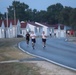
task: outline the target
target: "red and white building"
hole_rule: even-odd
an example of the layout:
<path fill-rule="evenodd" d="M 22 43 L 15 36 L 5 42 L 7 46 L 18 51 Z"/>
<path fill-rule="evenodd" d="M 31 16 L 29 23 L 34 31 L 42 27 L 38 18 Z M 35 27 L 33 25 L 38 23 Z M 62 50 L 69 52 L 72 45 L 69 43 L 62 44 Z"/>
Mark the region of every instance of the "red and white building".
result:
<path fill-rule="evenodd" d="M 13 38 L 18 36 L 16 35 L 20 33 L 19 26 L 20 28 L 20 21 L 18 20 L 16 20 L 16 24 L 15 25 L 14 20 L 7 20 L 9 21 L 5 20 L 0 20 L 0 38 Z"/>
<path fill-rule="evenodd" d="M 0 20 L 0 38 L 13 38 L 18 36 L 16 35 L 21 35 L 25 37 L 27 30 L 29 32 L 34 31 L 37 36 L 40 36 L 44 30 L 45 32 L 49 37 L 51 31 L 52 36 L 54 36 L 54 33 L 57 38 L 63 37 L 66 37 L 67 26 L 60 24 L 53 25 L 49 25 L 45 23 L 31 22 L 27 22 L 21 21 L 21 22 L 18 20 L 16 20 L 16 22 L 13 20 L 8 20 L 8 23 L 7 20 Z"/>

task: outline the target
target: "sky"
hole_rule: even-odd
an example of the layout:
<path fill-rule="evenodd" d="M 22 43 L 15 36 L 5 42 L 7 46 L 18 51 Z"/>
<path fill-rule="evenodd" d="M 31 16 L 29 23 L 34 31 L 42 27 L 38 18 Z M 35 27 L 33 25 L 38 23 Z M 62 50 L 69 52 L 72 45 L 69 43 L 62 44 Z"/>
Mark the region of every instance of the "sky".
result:
<path fill-rule="evenodd" d="M 60 3 L 64 6 L 69 6 L 73 8 L 76 8 L 76 0 L 14 0 L 16 1 L 20 1 L 22 3 L 23 2 L 29 6 L 29 8 L 33 9 L 37 9 L 38 11 L 43 10 L 47 10 L 47 7 L 54 4 L 59 3 Z M 0 12 L 3 13 L 7 11 L 6 8 L 7 8 L 12 5 L 12 1 L 15 1 L 13 0 L 0 0 Z"/>

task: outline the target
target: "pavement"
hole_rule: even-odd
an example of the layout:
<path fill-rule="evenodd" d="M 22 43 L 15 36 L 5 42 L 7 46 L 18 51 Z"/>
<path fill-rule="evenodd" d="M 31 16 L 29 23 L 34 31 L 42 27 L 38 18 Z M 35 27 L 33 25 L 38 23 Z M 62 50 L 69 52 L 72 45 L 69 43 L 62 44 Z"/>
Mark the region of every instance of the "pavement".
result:
<path fill-rule="evenodd" d="M 76 71 L 76 44 L 69 42 L 65 41 L 65 38 L 53 38 L 49 37 L 51 38 L 47 38 L 46 46 L 44 49 L 43 47 L 41 38 L 37 38 L 36 40 L 35 49 L 32 48 L 31 41 L 30 42 L 28 47 L 25 41 L 20 42 L 19 44 L 19 48 L 23 51 L 29 54 L 37 57 L 43 59 L 47 61 L 55 64 L 69 69 Z"/>

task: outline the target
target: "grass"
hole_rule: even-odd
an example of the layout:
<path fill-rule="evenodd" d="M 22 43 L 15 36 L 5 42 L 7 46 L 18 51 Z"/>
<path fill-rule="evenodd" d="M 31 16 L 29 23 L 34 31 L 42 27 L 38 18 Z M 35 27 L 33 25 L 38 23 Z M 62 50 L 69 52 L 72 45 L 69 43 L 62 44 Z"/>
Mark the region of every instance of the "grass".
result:
<path fill-rule="evenodd" d="M 6 47 L 13 46 L 20 42 L 21 41 L 25 41 L 25 38 L 12 38 L 14 39 L 10 38 L 5 38 L 7 39 L 0 39 L 0 46 L 1 48 Z"/>
<path fill-rule="evenodd" d="M 15 38 L 11 39 L 0 39 L 0 61 L 5 61 L 19 59 L 31 58 L 35 58 L 31 56 L 25 53 L 24 53 L 20 50 L 19 49 L 17 46 L 17 44 L 21 41 L 25 41 L 25 38 Z M 39 71 L 38 67 L 35 66 L 35 64 L 29 63 L 22 63 L 18 62 L 20 63 L 1 63 L 0 66 L 0 75 L 39 75 L 41 74 L 37 71 Z"/>
<path fill-rule="evenodd" d="M 38 68 L 36 68 L 35 69 L 34 64 L 30 64 L 26 63 L 27 64 L 21 63 L 11 63 L 9 64 L 0 64 L 0 75 L 40 75 L 38 71 Z"/>
<path fill-rule="evenodd" d="M 12 39 L 0 39 L 0 61 L 11 60 L 15 59 L 13 60 L 18 59 L 31 58 L 33 57 L 31 56 L 26 54 L 20 50 L 19 49 L 17 46 L 17 44 L 21 41 L 25 41 L 25 38 L 14 38 Z"/>

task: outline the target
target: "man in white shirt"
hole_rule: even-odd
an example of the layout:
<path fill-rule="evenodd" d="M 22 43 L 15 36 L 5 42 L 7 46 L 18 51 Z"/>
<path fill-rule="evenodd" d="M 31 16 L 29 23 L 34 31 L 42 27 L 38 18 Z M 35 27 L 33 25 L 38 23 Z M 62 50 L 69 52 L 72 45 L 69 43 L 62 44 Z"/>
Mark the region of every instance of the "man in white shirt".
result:
<path fill-rule="evenodd" d="M 46 44 L 46 37 L 47 37 L 44 31 L 43 30 L 42 36 L 43 48 L 47 46 L 45 46 Z"/>
<path fill-rule="evenodd" d="M 30 37 L 31 37 L 32 44 L 33 50 L 36 42 L 36 35 L 32 30 Z"/>

